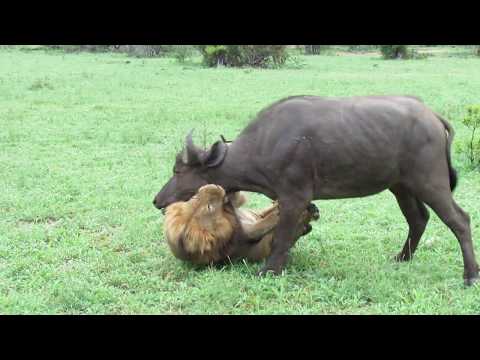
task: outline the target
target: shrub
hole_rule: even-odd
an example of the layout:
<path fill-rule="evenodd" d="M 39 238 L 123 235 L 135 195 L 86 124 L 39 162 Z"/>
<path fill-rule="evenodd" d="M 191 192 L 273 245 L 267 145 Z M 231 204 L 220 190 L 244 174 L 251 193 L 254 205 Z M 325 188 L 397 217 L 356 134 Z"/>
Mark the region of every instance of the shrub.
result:
<path fill-rule="evenodd" d="M 68 52 L 77 52 L 81 51 L 96 52 L 103 52 L 110 51 L 126 53 L 132 56 L 141 57 L 156 57 L 170 55 L 176 58 L 179 62 L 183 62 L 194 53 L 194 47 L 190 45 L 46 45 L 47 48 L 61 50 Z"/>
<path fill-rule="evenodd" d="M 471 165 L 476 166 L 480 164 L 480 140 L 476 138 L 476 132 L 480 127 L 480 105 L 472 105 L 467 108 L 467 114 L 462 121 L 464 125 L 468 127 L 471 131 L 470 141 L 467 144 L 468 157 Z"/>
<path fill-rule="evenodd" d="M 416 49 L 408 49 L 406 58 L 410 59 L 414 59 L 418 60 L 425 59 L 432 55 L 431 53 L 424 52 L 420 52 Z"/>
<path fill-rule="evenodd" d="M 285 45 L 199 45 L 198 48 L 203 57 L 204 63 L 208 66 L 216 66 L 220 65 L 240 67 L 241 66 L 264 67 L 275 66 L 280 66 L 284 64 L 288 56 Z"/>
<path fill-rule="evenodd" d="M 165 45 L 121 45 L 117 47 L 118 51 L 127 53 L 130 55 L 138 57 L 154 57 L 161 56 L 165 51 Z"/>
<path fill-rule="evenodd" d="M 299 57 L 294 55 L 292 56 L 290 55 L 284 65 L 286 69 L 300 69 L 304 68 L 306 64 L 303 57 Z"/>
<path fill-rule="evenodd" d="M 62 50 L 66 52 L 77 52 L 81 51 L 96 52 L 104 52 L 108 51 L 113 50 L 114 46 L 115 45 L 46 45 L 46 47 L 51 49 Z"/>
<path fill-rule="evenodd" d="M 195 48 L 193 46 L 189 45 L 171 45 L 168 50 L 169 53 L 172 54 L 175 59 L 181 63 L 185 62 L 188 58 L 192 57 L 195 52 Z"/>
<path fill-rule="evenodd" d="M 223 45 L 199 45 L 198 48 L 202 55 L 204 64 L 210 67 L 222 65 L 225 65 L 225 59 L 227 51 L 227 47 Z"/>
<path fill-rule="evenodd" d="M 324 45 L 304 45 L 305 49 L 305 54 L 310 55 L 316 55 L 320 54 L 321 50 Z"/>
<path fill-rule="evenodd" d="M 400 59 L 398 58 L 404 59 L 408 58 L 408 49 L 406 45 L 380 45 L 380 50 L 382 54 L 385 59 Z"/>
<path fill-rule="evenodd" d="M 348 45 L 348 51 L 353 52 L 366 52 L 378 50 L 379 45 Z"/>

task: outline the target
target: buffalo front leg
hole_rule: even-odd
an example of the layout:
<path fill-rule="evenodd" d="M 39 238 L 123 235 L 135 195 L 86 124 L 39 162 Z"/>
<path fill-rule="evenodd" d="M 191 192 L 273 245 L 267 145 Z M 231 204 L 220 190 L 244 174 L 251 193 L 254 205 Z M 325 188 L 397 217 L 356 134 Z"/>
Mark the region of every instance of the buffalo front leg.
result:
<path fill-rule="evenodd" d="M 269 272 L 280 275 L 287 261 L 289 251 L 295 242 L 299 231 L 298 227 L 303 224 L 300 222 L 302 214 L 309 204 L 309 200 L 304 201 L 298 200 L 286 199 L 279 201 L 280 215 L 279 223 L 275 229 L 274 238 L 272 245 L 272 250 L 270 256 L 267 258 L 265 266 L 260 270 L 259 275 L 263 275 Z"/>

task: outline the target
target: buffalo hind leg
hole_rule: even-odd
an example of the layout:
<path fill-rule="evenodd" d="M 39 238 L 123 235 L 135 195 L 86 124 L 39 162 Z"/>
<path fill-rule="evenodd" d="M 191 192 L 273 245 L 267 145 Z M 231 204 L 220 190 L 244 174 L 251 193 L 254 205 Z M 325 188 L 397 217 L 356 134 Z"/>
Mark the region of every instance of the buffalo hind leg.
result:
<path fill-rule="evenodd" d="M 462 209 L 458 206 L 452 196 L 450 188 L 448 184 L 438 184 L 418 189 L 416 194 L 419 199 L 423 201 L 434 210 L 437 215 L 450 229 L 454 234 L 459 242 L 462 253 L 464 265 L 464 277 L 466 285 L 470 285 L 479 280 L 479 268 L 475 258 L 472 240 L 469 215 Z"/>
<path fill-rule="evenodd" d="M 296 199 L 288 198 L 290 199 L 279 200 L 280 218 L 279 222 L 275 230 L 271 253 L 267 259 L 264 267 L 260 270 L 259 275 L 264 275 L 269 272 L 277 275 L 282 273 L 288 258 L 288 252 L 295 242 L 298 236 L 299 226 L 304 226 L 300 222 L 301 217 L 308 205 L 310 201 L 309 199 L 305 200 Z"/>
<path fill-rule="evenodd" d="M 402 186 L 396 186 L 389 189 L 395 196 L 402 212 L 408 224 L 409 228 L 407 239 L 400 253 L 395 256 L 395 261 L 407 261 L 411 260 L 421 238 L 424 232 L 429 219 L 429 213 L 425 205 L 411 194 L 407 189 Z"/>

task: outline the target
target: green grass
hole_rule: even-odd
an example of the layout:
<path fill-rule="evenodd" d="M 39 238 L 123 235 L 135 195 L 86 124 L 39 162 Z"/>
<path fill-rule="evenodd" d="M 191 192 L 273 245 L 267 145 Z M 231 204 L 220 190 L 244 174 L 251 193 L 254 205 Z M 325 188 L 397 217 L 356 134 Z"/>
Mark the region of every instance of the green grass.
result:
<path fill-rule="evenodd" d="M 307 237 L 301 239 L 292 251 L 285 276 L 258 278 L 254 275 L 262 264 L 236 264 L 220 269 L 196 269 L 175 259 L 170 253 L 162 236 L 163 216 L 151 204 L 155 194 L 169 178 L 175 154 L 188 130 L 196 128 L 196 141 L 211 143 L 221 134 L 233 139 L 261 108 L 285 96 L 303 94 L 342 96 L 377 94 L 410 94 L 422 97 L 429 106 L 449 118 L 456 130 L 454 162 L 461 176 L 455 196 L 459 204 L 470 213 L 475 244 L 480 237 L 480 173 L 468 169 L 459 145 L 468 138 L 468 131 L 461 123 L 465 105 L 480 102 L 480 59 L 439 56 L 407 61 L 383 61 L 378 54 L 302 57 L 304 69 L 263 70 L 241 69 L 204 69 L 195 61 L 181 65 L 170 59 L 141 59 L 109 54 L 65 54 L 54 51 L 24 51 L 8 48 L 0 51 L 0 313 L 7 314 L 350 314 L 475 314 L 480 312 L 480 287 L 465 289 L 462 281 L 463 266 L 459 246 L 451 232 L 433 215 L 412 263 L 398 264 L 391 259 L 401 248 L 406 237 L 407 226 L 392 195 L 387 192 L 369 198 L 315 202 L 321 210 L 321 219 Z M 250 205 L 259 208 L 269 202 L 264 197 L 252 194 Z"/>

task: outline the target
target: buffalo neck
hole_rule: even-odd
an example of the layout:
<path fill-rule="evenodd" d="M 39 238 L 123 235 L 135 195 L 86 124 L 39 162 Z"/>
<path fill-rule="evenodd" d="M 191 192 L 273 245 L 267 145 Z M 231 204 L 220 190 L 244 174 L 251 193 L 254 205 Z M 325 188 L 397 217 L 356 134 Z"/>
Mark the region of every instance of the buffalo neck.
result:
<path fill-rule="evenodd" d="M 248 191 L 261 193 L 273 199 L 277 198 L 268 187 L 268 184 L 261 181 L 263 177 L 259 174 L 254 165 L 249 159 L 248 152 L 242 151 L 242 147 L 238 146 L 230 145 L 224 160 L 220 166 L 208 170 L 207 175 L 207 179 L 209 183 L 213 183 L 221 186 L 225 189 L 227 193 L 238 191 Z"/>

